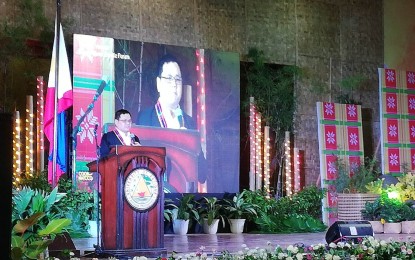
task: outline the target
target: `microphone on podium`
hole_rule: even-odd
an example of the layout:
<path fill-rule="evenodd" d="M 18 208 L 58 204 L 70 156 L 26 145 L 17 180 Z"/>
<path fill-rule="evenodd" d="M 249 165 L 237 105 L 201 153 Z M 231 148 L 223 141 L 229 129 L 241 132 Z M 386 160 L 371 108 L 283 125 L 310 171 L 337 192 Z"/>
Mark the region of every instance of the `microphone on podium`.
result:
<path fill-rule="evenodd" d="M 130 133 L 131 143 L 132 146 L 139 146 L 140 144 L 140 143 L 135 141 L 135 135 L 132 133 Z"/>

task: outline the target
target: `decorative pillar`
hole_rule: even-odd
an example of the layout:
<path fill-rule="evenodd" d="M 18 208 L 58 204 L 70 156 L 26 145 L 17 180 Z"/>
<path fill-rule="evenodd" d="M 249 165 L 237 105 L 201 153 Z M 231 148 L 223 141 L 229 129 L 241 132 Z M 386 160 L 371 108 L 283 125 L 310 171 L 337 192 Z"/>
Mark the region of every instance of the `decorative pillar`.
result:
<path fill-rule="evenodd" d="M 29 177 L 29 176 L 33 177 L 34 167 L 34 162 L 33 158 L 34 154 L 33 155 L 34 131 L 33 120 L 34 116 L 33 111 L 33 96 L 29 95 L 30 96 L 26 96 L 26 124 L 25 128 L 26 148 L 25 158 L 26 168 L 25 166 L 26 172 L 26 176 Z"/>
<path fill-rule="evenodd" d="M 44 114 L 44 85 L 43 76 L 38 76 L 37 79 L 37 95 L 36 118 L 36 138 L 37 142 L 36 149 L 36 169 L 40 171 L 44 171 Z"/>
<path fill-rule="evenodd" d="M 264 190 L 268 193 L 266 194 L 270 194 L 270 128 L 269 126 L 265 126 L 264 131 L 264 143 L 263 148 L 264 152 L 264 157 L 263 161 L 264 165 Z"/>
<path fill-rule="evenodd" d="M 304 166 L 304 155 L 303 151 L 299 150 L 298 148 L 294 148 L 294 178 L 293 176 L 294 181 L 294 185 L 293 190 L 294 188 L 294 193 L 301 191 L 304 185 L 304 174 L 303 170 Z"/>
<path fill-rule="evenodd" d="M 285 134 L 285 140 L 284 144 L 285 148 L 285 180 L 286 196 L 291 196 L 292 194 L 292 183 L 291 160 L 291 150 L 290 135 L 289 131 L 286 131 Z"/>
<path fill-rule="evenodd" d="M 250 159 L 249 182 L 249 186 L 251 191 L 254 191 L 256 186 L 255 185 L 255 171 L 256 151 L 255 146 L 256 148 L 255 127 L 255 117 L 256 110 L 255 112 L 254 98 L 250 96 L 249 121 L 249 129 L 250 149 Z"/>
<path fill-rule="evenodd" d="M 22 150 L 21 152 L 22 147 L 21 138 L 21 122 L 20 115 L 19 111 L 15 111 L 14 114 L 13 136 L 13 186 L 16 187 L 19 185 L 21 176 L 22 169 L 21 166 L 21 156 Z"/>
<path fill-rule="evenodd" d="M 263 185 L 262 181 L 263 177 L 262 172 L 262 132 L 262 124 L 261 115 L 260 113 L 256 113 L 255 122 L 255 135 L 256 143 L 255 141 L 256 147 L 256 163 L 255 161 L 256 168 L 255 172 L 256 178 L 256 189 L 258 190 L 262 189 L 262 185 Z"/>

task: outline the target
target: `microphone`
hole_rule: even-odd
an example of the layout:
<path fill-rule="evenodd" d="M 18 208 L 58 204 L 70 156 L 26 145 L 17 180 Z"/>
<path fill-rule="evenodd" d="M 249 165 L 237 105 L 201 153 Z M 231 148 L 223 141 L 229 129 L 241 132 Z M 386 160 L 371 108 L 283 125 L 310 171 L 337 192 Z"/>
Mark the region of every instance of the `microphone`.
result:
<path fill-rule="evenodd" d="M 177 118 L 179 122 L 180 128 L 185 129 L 183 114 L 182 110 L 179 106 L 174 112 L 177 117 Z"/>
<path fill-rule="evenodd" d="M 135 141 L 135 135 L 132 133 L 130 133 L 131 143 L 132 146 L 136 146 L 141 144 L 140 143 Z"/>
<path fill-rule="evenodd" d="M 106 83 L 103 79 L 100 84 L 94 97 L 94 100 L 97 100 L 98 98 L 102 93 L 106 85 Z"/>
<path fill-rule="evenodd" d="M 94 129 L 94 136 L 98 136 L 97 135 L 98 124 L 95 124 Z"/>

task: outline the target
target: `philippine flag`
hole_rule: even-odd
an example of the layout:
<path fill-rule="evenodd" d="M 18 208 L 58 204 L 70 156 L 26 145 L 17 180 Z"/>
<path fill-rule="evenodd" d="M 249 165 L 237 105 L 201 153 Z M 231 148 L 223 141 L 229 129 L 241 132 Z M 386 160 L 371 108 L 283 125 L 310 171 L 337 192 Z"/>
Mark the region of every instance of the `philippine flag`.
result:
<path fill-rule="evenodd" d="M 56 56 L 57 40 L 57 27 L 55 21 L 55 36 L 50 70 L 48 82 L 48 86 L 45 105 L 44 126 L 44 132 L 50 143 L 48 170 L 48 179 L 50 183 L 52 183 L 53 177 L 53 170 L 54 134 L 54 126 L 55 94 L 56 90 L 58 94 L 57 111 L 57 129 L 56 164 L 57 162 L 55 181 L 57 181 L 61 175 L 67 171 L 66 167 L 67 149 L 67 132 L 65 126 L 65 110 L 73 105 L 73 99 L 72 86 L 68 58 L 63 33 L 62 27 L 60 24 L 59 51 L 59 65 L 58 85 L 55 87 Z"/>

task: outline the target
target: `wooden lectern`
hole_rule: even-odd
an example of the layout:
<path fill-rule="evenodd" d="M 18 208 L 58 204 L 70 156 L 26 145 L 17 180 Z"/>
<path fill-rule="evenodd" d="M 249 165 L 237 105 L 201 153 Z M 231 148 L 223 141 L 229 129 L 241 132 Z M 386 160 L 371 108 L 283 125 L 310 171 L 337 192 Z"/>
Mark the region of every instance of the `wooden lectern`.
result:
<path fill-rule="evenodd" d="M 163 176 L 165 169 L 165 148 L 140 146 L 114 146 L 109 155 L 101 159 L 98 163 L 92 162 L 87 165 L 90 171 L 94 172 L 98 171 L 101 177 L 102 231 L 100 253 L 110 254 L 118 257 L 127 256 L 138 256 L 157 257 L 167 253 L 164 247 L 164 219 L 163 215 L 164 207 Z"/>

